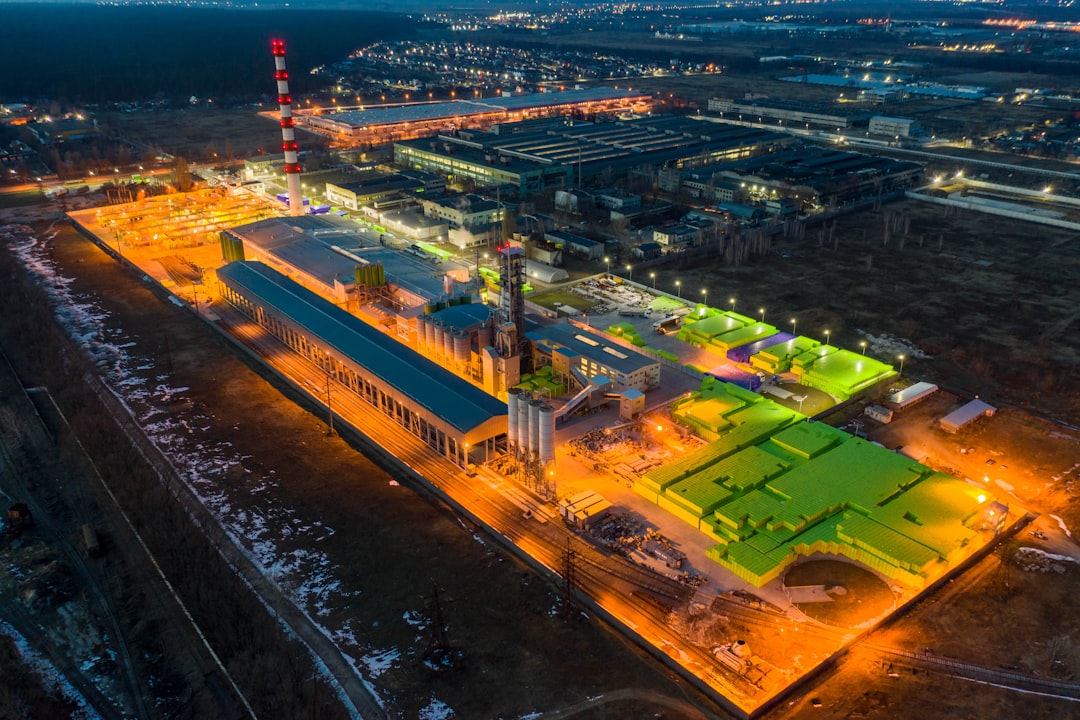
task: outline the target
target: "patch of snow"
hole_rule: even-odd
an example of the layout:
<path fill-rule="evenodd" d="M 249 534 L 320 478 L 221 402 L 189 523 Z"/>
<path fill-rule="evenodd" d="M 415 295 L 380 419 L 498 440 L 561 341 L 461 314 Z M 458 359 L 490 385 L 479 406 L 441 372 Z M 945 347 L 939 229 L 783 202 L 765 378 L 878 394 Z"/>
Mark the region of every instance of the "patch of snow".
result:
<path fill-rule="evenodd" d="M 1060 517 L 1056 515 L 1050 514 L 1049 517 L 1057 522 L 1063 533 L 1068 537 L 1072 537 L 1071 533 L 1064 520 Z"/>
<path fill-rule="evenodd" d="M 908 339 L 895 337 L 886 333 L 875 335 L 861 330 L 857 330 L 866 340 L 869 354 L 885 358 L 888 363 L 901 354 L 908 358 L 928 359 L 932 357 L 919 348 L 914 342 Z"/>
<path fill-rule="evenodd" d="M 1070 556 L 1061 555 L 1047 552 L 1037 548 L 1031 547 L 1021 547 L 1018 552 L 1025 555 L 1035 555 L 1043 557 L 1047 559 L 1061 562 L 1080 563 L 1080 561 Z"/>
<path fill-rule="evenodd" d="M 139 355 L 139 342 L 106 325 L 111 316 L 91 298 L 74 293 L 71 279 L 59 275 L 44 243 L 34 237 L 29 226 L 0 226 L 0 239 L 10 246 L 24 267 L 49 295 L 52 309 L 60 324 L 98 369 L 98 373 L 139 424 L 149 439 L 164 453 L 187 486 L 214 515 L 231 539 L 266 575 L 279 585 L 323 632 L 337 642 L 351 639 L 351 648 L 360 649 L 350 627 L 334 628 L 325 624 L 333 609 L 348 606 L 360 593 L 346 591 L 335 567 L 326 555 L 310 548 L 334 534 L 334 530 L 320 523 L 305 524 L 291 508 L 278 505 L 274 491 L 278 484 L 274 469 L 258 475 L 242 464 L 251 457 L 234 452 L 229 442 L 207 442 L 200 436 L 210 428 L 211 418 L 191 406 L 167 415 L 158 404 L 183 401 L 187 387 L 170 387 L 162 376 L 154 374 L 155 362 Z M 401 654 L 395 649 L 357 660 L 348 651 L 344 654 L 376 702 L 384 708 L 384 702 L 370 681 L 388 669 Z M 320 673 L 351 708 L 350 702 L 328 668 L 312 653 Z M 228 479 L 239 470 L 242 482 Z M 282 547 L 283 540 L 296 547 L 288 550 Z"/>
<path fill-rule="evenodd" d="M 421 709 L 418 716 L 420 720 L 449 720 L 455 716 L 454 711 L 445 703 L 432 697 L 427 705 Z"/>
<path fill-rule="evenodd" d="M 372 678 L 376 678 L 394 667 L 394 665 L 401 657 L 400 651 L 395 648 L 377 652 L 366 656 L 359 660 L 365 667 Z"/>
<path fill-rule="evenodd" d="M 82 695 L 49 660 L 35 651 L 24 637 L 12 626 L 0 619 L 0 633 L 11 639 L 23 661 L 39 679 L 45 689 L 55 688 L 68 701 L 75 705 L 76 709 L 70 717 L 74 720 L 100 720 L 101 716 L 97 713 Z"/>

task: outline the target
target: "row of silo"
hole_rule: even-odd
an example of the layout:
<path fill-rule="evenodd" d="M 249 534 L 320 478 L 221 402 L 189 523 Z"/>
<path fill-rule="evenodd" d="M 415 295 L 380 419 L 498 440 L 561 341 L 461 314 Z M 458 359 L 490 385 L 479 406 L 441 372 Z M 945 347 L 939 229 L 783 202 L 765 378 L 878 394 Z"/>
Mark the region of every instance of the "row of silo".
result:
<path fill-rule="evenodd" d="M 433 319 L 425 315 L 421 315 L 416 318 L 417 327 L 416 334 L 417 350 L 430 358 L 443 358 L 462 365 L 467 365 L 471 360 L 471 340 L 468 333 L 456 330 L 450 326 Z"/>
<path fill-rule="evenodd" d="M 540 400 L 530 398 L 529 393 L 513 387 L 508 393 L 508 444 L 517 454 L 528 458 L 535 456 L 545 465 L 555 459 L 555 417 L 554 408 Z"/>

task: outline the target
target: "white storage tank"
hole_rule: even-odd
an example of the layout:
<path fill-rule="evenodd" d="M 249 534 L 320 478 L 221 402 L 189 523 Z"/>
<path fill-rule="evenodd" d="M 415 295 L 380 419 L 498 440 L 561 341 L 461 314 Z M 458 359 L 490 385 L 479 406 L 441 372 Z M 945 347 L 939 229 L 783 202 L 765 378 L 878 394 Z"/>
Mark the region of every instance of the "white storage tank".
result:
<path fill-rule="evenodd" d="M 529 404 L 530 400 L 527 394 L 523 393 L 518 402 L 518 445 L 519 451 L 523 453 L 529 450 L 528 442 L 529 436 L 528 421 L 529 423 Z"/>
<path fill-rule="evenodd" d="M 509 388 L 507 395 L 508 418 L 507 437 L 507 442 L 511 451 L 518 446 L 518 407 L 521 390 L 517 388 Z"/>
<path fill-rule="evenodd" d="M 468 334 L 463 332 L 458 332 L 453 337 L 454 358 L 456 363 L 463 365 L 469 364 L 471 350 L 470 345 L 470 338 Z"/>
<path fill-rule="evenodd" d="M 433 356 L 436 351 L 435 342 L 436 327 L 433 320 L 429 318 L 425 320 L 424 335 L 425 344 L 428 354 Z"/>
<path fill-rule="evenodd" d="M 534 453 L 539 453 L 540 417 L 540 408 L 543 404 L 542 401 L 533 399 L 529 405 L 529 450 Z"/>
<path fill-rule="evenodd" d="M 545 466 L 554 461 L 555 457 L 555 411 L 553 407 L 545 404 L 540 407 L 539 412 L 540 421 L 539 434 L 539 446 L 538 450 L 540 463 Z"/>

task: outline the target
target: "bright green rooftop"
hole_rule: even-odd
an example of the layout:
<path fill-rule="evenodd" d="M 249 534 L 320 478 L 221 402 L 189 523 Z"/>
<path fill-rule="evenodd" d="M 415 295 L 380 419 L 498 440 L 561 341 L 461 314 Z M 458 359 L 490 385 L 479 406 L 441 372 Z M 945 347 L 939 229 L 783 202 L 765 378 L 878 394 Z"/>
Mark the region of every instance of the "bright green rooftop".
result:
<path fill-rule="evenodd" d="M 716 540 L 708 557 L 758 587 L 775 578 L 798 557 L 820 552 L 844 555 L 892 578 L 920 587 L 943 573 L 978 536 L 977 528 L 991 497 L 981 488 L 937 472 L 910 459 L 823 424 L 806 421 L 803 416 L 736 386 L 707 379 L 698 394 L 675 405 L 672 416 L 714 440 L 709 445 L 646 475 L 634 486 L 637 492 Z"/>

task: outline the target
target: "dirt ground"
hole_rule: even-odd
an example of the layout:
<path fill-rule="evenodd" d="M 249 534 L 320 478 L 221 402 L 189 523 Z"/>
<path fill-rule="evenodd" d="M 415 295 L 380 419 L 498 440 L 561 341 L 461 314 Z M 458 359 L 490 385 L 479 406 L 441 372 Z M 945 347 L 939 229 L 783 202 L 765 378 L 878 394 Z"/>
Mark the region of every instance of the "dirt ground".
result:
<path fill-rule="evenodd" d="M 1080 416 L 1080 394 L 1076 393 L 1080 358 L 1080 339 L 1076 332 L 1080 316 L 1080 291 L 1074 279 L 1080 275 L 1080 249 L 1075 232 L 970 212 L 948 215 L 942 207 L 906 200 L 836 218 L 820 238 L 821 226 L 809 228 L 803 240 L 776 240 L 770 255 L 744 267 L 727 267 L 718 262 L 702 267 L 657 269 L 658 286 L 670 288 L 679 277 L 686 286 L 709 286 L 709 297 L 737 297 L 739 307 L 765 307 L 768 317 L 797 318 L 799 333 L 817 336 L 829 328 L 833 344 L 855 348 L 865 333 L 885 333 L 911 341 L 931 358 L 906 357 L 905 372 L 961 392 L 1071 422 Z M 908 232 L 896 234 L 884 245 L 885 222 L 890 218 L 909 221 Z M 896 357 L 882 357 L 886 361 L 898 364 Z"/>
<path fill-rule="evenodd" d="M 276 122 L 258 115 L 260 107 L 211 109 L 200 106 L 187 109 L 172 109 L 167 111 L 107 112 L 100 114 L 100 124 L 123 139 L 135 141 L 140 147 L 159 148 L 170 154 L 182 156 L 193 162 L 205 162 L 224 161 L 280 152 L 281 132 Z M 303 132 L 300 140 L 305 149 L 313 149 L 325 145 L 319 137 Z"/>

